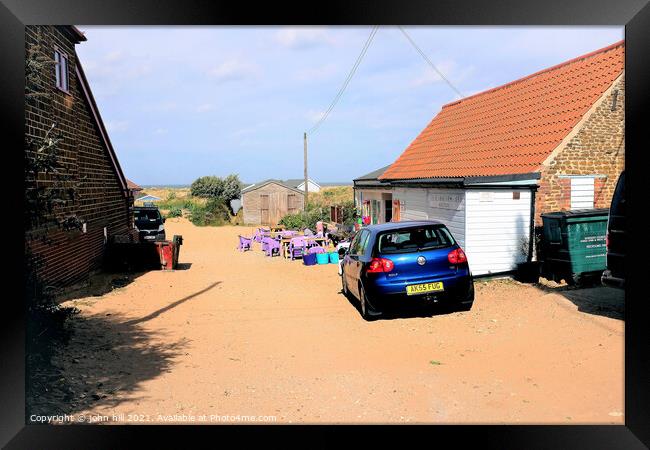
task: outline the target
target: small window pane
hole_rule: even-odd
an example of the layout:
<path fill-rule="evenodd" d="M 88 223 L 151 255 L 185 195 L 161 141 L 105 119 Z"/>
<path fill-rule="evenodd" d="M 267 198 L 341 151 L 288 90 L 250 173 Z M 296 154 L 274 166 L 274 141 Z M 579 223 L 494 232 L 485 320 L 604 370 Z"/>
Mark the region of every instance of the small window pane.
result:
<path fill-rule="evenodd" d="M 55 51 L 54 54 L 55 66 L 56 86 L 59 87 L 61 83 L 60 70 L 60 53 L 57 51 Z"/>
<path fill-rule="evenodd" d="M 68 61 L 66 56 L 56 49 L 54 53 L 56 86 L 61 89 L 67 92 L 68 90 Z"/>
<path fill-rule="evenodd" d="M 62 81 L 61 86 L 63 90 L 67 91 L 68 89 L 68 76 L 67 63 L 67 59 L 66 57 L 62 55 L 61 62 L 61 79 Z"/>

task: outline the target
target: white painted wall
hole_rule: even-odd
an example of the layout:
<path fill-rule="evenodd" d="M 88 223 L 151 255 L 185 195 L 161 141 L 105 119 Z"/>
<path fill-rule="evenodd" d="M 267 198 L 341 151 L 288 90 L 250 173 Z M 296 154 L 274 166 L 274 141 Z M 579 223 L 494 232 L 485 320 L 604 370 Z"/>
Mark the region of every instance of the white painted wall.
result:
<path fill-rule="evenodd" d="M 526 255 L 521 250 L 523 239 L 528 239 L 530 232 L 530 220 L 531 194 L 530 190 L 518 190 L 520 199 L 513 199 L 514 190 L 496 189 L 466 190 L 466 239 L 464 248 L 468 258 L 473 275 L 481 275 L 515 270 L 517 263 L 526 261 Z"/>
<path fill-rule="evenodd" d="M 320 190 L 320 186 L 316 184 L 310 179 L 308 179 L 308 184 L 309 192 L 312 193 L 319 192 Z M 302 183 L 297 186 L 297 189 L 304 191 L 304 187 L 305 185 L 303 181 Z"/>
<path fill-rule="evenodd" d="M 401 220 L 438 220 L 444 223 L 451 232 L 461 247 L 465 248 L 465 191 L 460 189 L 414 188 L 395 188 L 393 192 L 393 200 L 399 200 L 404 203 L 401 213 Z"/>

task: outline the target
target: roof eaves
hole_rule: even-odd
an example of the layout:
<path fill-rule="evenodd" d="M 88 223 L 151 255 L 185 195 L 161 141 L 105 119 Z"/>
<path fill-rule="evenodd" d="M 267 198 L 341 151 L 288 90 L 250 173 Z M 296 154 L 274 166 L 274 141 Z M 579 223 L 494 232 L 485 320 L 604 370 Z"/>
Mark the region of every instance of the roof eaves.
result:
<path fill-rule="evenodd" d="M 484 183 L 503 182 L 521 181 L 528 180 L 537 180 L 541 178 L 541 172 L 532 172 L 530 173 L 522 173 L 501 175 L 483 176 L 469 176 L 464 178 L 464 185 L 471 185 Z"/>
<path fill-rule="evenodd" d="M 247 191 L 251 191 L 265 186 L 271 183 L 274 183 L 296 192 L 304 194 L 304 192 L 294 187 L 288 185 L 280 180 L 270 179 L 262 182 L 253 184 L 241 190 L 241 192 Z"/>
<path fill-rule="evenodd" d="M 74 34 L 75 34 L 79 42 L 87 41 L 87 39 L 84 33 L 77 28 L 76 26 L 72 25 L 70 27 L 73 33 Z"/>
<path fill-rule="evenodd" d="M 464 182 L 464 177 L 435 177 L 433 178 L 424 178 L 402 179 L 391 179 L 390 182 L 393 185 L 398 186 L 402 186 L 433 187 L 442 185 L 447 186 L 462 186 Z"/>

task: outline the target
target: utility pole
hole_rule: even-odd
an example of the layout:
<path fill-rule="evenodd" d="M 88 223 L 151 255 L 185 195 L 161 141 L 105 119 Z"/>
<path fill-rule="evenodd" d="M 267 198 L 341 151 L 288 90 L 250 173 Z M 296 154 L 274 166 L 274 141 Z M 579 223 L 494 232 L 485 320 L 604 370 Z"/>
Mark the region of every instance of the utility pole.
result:
<path fill-rule="evenodd" d="M 304 197 L 304 211 L 307 211 L 308 193 L 308 161 L 307 138 L 307 134 L 305 131 L 304 136 L 304 182 L 305 186 Z"/>

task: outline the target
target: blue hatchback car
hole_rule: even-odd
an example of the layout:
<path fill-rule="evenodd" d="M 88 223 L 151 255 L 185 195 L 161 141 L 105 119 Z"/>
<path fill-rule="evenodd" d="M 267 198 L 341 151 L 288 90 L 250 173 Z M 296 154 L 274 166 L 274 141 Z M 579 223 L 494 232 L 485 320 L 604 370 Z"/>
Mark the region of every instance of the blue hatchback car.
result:
<path fill-rule="evenodd" d="M 345 296 L 353 295 L 360 303 L 362 316 L 367 320 L 378 317 L 386 308 L 415 300 L 427 303 L 451 303 L 458 310 L 471 310 L 474 298 L 473 278 L 464 252 L 445 225 L 437 221 L 405 221 L 364 227 L 355 236 L 341 263 L 342 290 Z"/>

